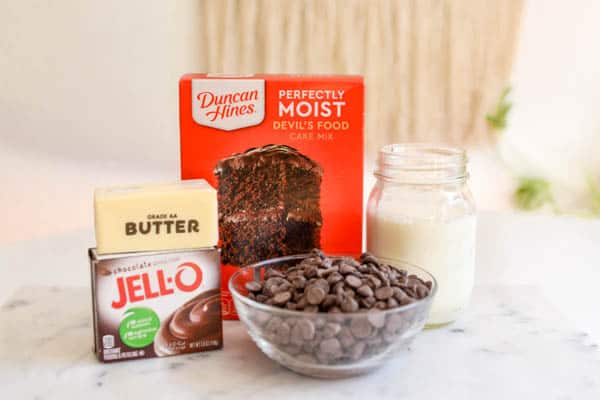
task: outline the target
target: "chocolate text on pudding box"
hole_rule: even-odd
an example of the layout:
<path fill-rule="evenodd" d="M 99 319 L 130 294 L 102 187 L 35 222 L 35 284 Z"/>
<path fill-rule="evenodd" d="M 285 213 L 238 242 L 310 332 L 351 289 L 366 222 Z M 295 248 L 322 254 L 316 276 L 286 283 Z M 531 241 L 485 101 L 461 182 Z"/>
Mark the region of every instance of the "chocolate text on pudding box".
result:
<path fill-rule="evenodd" d="M 223 302 L 224 319 L 238 319 L 226 284 L 229 278 L 239 267 L 275 257 L 308 252 L 316 247 L 332 254 L 360 255 L 362 236 L 363 122 L 364 92 L 362 78 L 355 76 L 260 75 L 237 77 L 203 74 L 187 74 L 180 79 L 181 179 L 203 178 L 217 188 L 219 216 L 219 246 L 221 250 Z"/>
<path fill-rule="evenodd" d="M 92 249 L 90 255 L 92 274 L 95 350 L 99 361 L 114 361 L 138 358 L 159 357 L 222 348 L 222 334 L 219 265 L 218 251 L 212 248 L 200 250 L 99 255 Z"/>

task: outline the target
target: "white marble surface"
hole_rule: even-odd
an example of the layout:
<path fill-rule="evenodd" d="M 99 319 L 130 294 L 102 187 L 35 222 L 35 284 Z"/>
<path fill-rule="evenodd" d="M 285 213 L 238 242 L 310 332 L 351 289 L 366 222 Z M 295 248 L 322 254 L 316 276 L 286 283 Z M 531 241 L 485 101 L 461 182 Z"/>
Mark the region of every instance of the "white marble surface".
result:
<path fill-rule="evenodd" d="M 468 313 L 459 321 L 444 329 L 423 332 L 416 340 L 410 352 L 370 375 L 341 381 L 323 381 L 301 377 L 278 366 L 261 354 L 237 322 L 225 323 L 225 350 L 195 355 L 103 365 L 97 362 L 91 352 L 89 274 L 85 249 L 93 243 L 92 229 L 83 229 L 0 245 L 0 387 L 3 399 L 34 399 L 127 398 L 138 397 L 168 399 L 311 398 L 446 399 L 451 400 L 474 399 L 600 399 L 600 320 L 598 283 L 600 279 L 600 221 L 497 213 L 480 213 L 478 227 L 476 293 Z"/>
<path fill-rule="evenodd" d="M 7 399 L 98 399 L 115 398 L 212 399 L 318 398 L 326 395 L 330 400 L 354 398 L 401 399 L 597 399 L 600 394 L 600 359 L 598 347 L 588 335 L 570 326 L 555 308 L 545 301 L 539 291 L 530 286 L 481 286 L 476 290 L 471 308 L 461 320 L 446 328 L 424 331 L 416 339 L 410 351 L 390 361 L 386 366 L 368 375 L 344 380 L 328 381 L 302 377 L 271 362 L 253 344 L 238 321 L 225 323 L 225 350 L 185 356 L 107 364 L 97 363 L 91 351 L 89 296 L 88 290 L 53 287 L 27 287 L 20 290 L 0 308 L 0 384 Z"/>

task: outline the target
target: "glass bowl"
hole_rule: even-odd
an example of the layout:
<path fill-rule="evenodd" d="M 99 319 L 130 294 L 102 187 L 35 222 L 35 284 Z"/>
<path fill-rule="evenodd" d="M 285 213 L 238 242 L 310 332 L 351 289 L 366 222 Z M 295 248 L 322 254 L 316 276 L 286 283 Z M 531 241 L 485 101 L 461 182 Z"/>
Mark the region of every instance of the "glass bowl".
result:
<path fill-rule="evenodd" d="M 257 346 L 270 358 L 284 366 L 298 373 L 320 378 L 342 378 L 367 373 L 382 365 L 391 358 L 405 351 L 417 333 L 422 330 L 426 322 L 431 304 L 437 290 L 437 284 L 434 277 L 423 269 L 407 263 L 399 262 L 389 263 L 394 267 L 406 270 L 424 280 L 433 282 L 430 293 L 427 297 L 407 305 L 385 310 L 373 310 L 348 313 L 307 312 L 284 309 L 260 303 L 247 297 L 246 282 L 262 279 L 267 268 L 276 268 L 281 269 L 295 265 L 312 254 L 301 254 L 267 260 L 242 268 L 231 277 L 229 285 L 239 317 Z"/>

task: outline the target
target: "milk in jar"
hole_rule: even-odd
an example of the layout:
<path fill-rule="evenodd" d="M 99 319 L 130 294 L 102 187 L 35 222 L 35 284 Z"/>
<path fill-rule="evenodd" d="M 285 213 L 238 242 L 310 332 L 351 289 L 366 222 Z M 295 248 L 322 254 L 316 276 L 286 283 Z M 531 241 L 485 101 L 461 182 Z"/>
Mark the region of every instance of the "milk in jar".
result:
<path fill-rule="evenodd" d="M 419 144 L 386 145 L 380 152 L 376 174 L 377 182 L 370 195 L 367 211 L 367 250 L 376 256 L 386 259 L 393 265 L 393 261 L 405 261 L 416 265 L 430 272 L 437 281 L 438 289 L 428 320 L 428 325 L 438 325 L 451 322 L 458 318 L 468 305 L 474 283 L 476 222 L 474 203 L 467 185 L 466 154 L 460 149 Z"/>

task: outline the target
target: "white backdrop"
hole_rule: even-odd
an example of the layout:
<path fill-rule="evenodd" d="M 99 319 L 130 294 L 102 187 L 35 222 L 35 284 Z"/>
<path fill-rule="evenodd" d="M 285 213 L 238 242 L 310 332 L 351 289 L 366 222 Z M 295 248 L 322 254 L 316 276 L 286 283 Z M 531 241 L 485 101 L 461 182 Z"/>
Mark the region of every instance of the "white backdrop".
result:
<path fill-rule="evenodd" d="M 0 5 L 0 202 L 4 214 L 0 243 L 92 226 L 92 191 L 94 187 L 118 182 L 175 179 L 178 175 L 178 140 L 177 81 L 182 72 L 196 71 L 200 55 L 195 49 L 198 39 L 197 2 L 193 0 L 170 2 L 151 0 L 87 2 L 64 0 L 49 3 L 36 0 L 3 0 Z M 510 162 L 518 169 L 542 172 L 572 186 L 582 187 L 583 170 L 600 167 L 598 160 L 600 115 L 596 110 L 600 94 L 600 54 L 597 43 L 600 32 L 600 3 L 593 0 L 574 0 L 567 4 L 558 0 L 528 1 L 524 17 L 522 33 L 513 80 L 515 111 L 503 145 L 507 158 L 528 160 L 524 162 Z M 472 162 L 473 189 L 481 209 L 507 208 L 512 182 L 495 158 L 485 150 L 474 149 Z"/>
<path fill-rule="evenodd" d="M 586 186 L 587 175 L 600 176 L 600 50 L 597 43 L 600 36 L 600 2 L 591 0 L 578 0 L 567 2 L 556 0 L 530 0 L 523 25 L 520 45 L 514 70 L 514 110 L 503 146 L 505 157 L 517 171 L 545 176 L 558 186 L 557 193 L 559 197 L 577 197 Z M 564 198 L 564 203 L 575 199 Z"/>

